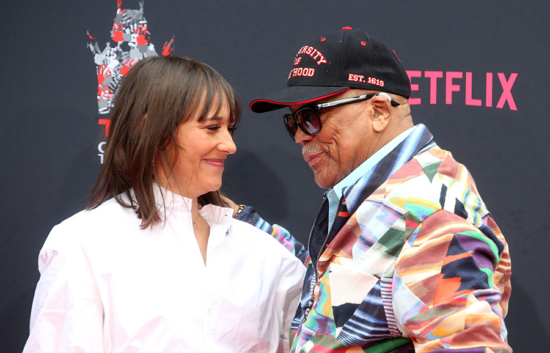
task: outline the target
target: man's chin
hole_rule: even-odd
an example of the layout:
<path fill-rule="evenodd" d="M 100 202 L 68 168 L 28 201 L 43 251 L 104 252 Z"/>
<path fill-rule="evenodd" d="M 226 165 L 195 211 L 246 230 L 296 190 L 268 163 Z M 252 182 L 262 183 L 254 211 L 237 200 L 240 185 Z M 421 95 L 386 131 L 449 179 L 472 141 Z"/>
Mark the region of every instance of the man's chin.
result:
<path fill-rule="evenodd" d="M 325 177 L 320 173 L 315 173 L 315 170 L 314 173 L 314 178 L 315 182 L 320 188 L 325 189 L 330 189 L 334 186 L 332 182 L 333 181 L 328 181 L 326 177 Z"/>

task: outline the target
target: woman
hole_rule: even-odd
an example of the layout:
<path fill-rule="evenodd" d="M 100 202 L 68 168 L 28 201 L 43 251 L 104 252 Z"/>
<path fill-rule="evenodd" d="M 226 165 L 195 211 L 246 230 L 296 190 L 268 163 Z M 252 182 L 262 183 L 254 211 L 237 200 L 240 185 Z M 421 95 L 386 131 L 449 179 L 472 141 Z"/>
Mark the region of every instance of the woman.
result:
<path fill-rule="evenodd" d="M 288 330 L 297 306 L 305 267 L 275 240 L 248 224 L 234 220 L 232 209 L 227 208 L 219 192 L 226 157 L 237 150 L 231 138 L 241 110 L 234 89 L 214 70 L 204 63 L 185 58 L 171 57 L 151 57 L 138 62 L 121 83 L 115 99 L 105 160 L 88 208 L 54 227 L 40 253 L 39 266 L 41 277 L 36 290 L 31 317 L 31 331 L 24 352 L 280 352 L 288 350 Z"/>

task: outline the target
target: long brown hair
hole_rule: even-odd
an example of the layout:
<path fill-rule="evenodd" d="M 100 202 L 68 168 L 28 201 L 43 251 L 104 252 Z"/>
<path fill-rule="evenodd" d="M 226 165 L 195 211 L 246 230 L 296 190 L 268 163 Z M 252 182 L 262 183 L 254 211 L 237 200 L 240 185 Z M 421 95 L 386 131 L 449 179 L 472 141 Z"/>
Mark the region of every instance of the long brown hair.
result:
<path fill-rule="evenodd" d="M 112 110 L 109 135 L 102 168 L 93 190 L 88 210 L 95 208 L 113 196 L 122 207 L 132 208 L 142 221 L 141 226 L 144 229 L 157 223 L 161 220 L 154 196 L 153 183 L 157 178 L 155 168 L 155 158 L 161 155 L 163 165 L 167 165 L 169 176 L 177 157 L 177 147 L 175 156 L 170 160 L 166 151 L 168 146 L 177 145 L 176 130 L 180 124 L 199 113 L 199 121 L 203 121 L 214 105 L 219 111 L 223 104 L 228 104 L 230 112 L 230 123 L 234 124 L 239 120 L 241 110 L 239 101 L 235 91 L 220 74 L 207 64 L 188 58 L 170 56 L 168 57 L 159 56 L 143 59 L 133 67 L 122 81 L 116 93 Z M 198 201 L 201 205 L 210 204 L 227 206 L 218 190 L 199 196 Z"/>

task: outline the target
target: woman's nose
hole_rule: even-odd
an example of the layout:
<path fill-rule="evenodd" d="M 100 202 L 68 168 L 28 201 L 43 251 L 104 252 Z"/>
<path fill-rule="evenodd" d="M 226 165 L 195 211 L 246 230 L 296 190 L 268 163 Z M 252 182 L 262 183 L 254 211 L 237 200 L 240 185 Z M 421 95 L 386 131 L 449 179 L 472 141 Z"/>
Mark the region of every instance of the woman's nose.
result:
<path fill-rule="evenodd" d="M 219 145 L 219 149 L 224 152 L 229 154 L 233 154 L 235 153 L 237 149 L 235 144 L 233 140 L 232 134 L 227 130 L 223 135 L 223 139 Z"/>

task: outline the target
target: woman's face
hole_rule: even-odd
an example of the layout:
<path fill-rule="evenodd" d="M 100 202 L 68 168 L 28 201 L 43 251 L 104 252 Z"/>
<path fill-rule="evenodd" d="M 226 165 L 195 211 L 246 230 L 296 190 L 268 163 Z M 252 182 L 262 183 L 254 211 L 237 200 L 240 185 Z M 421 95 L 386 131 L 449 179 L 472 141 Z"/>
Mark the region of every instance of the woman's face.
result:
<path fill-rule="evenodd" d="M 232 138 L 232 134 L 235 127 L 230 121 L 229 105 L 225 101 L 222 107 L 216 115 L 216 109 L 211 109 L 204 121 L 198 121 L 198 116 L 191 117 L 187 122 L 181 123 L 176 131 L 177 146 L 168 146 L 168 155 L 173 161 L 174 148 L 178 148 L 178 156 L 168 183 L 164 182 L 161 174 L 157 173 L 161 179 L 161 185 L 178 194 L 193 199 L 208 192 L 215 191 L 221 187 L 225 160 L 228 155 L 236 152 L 236 147 Z"/>

